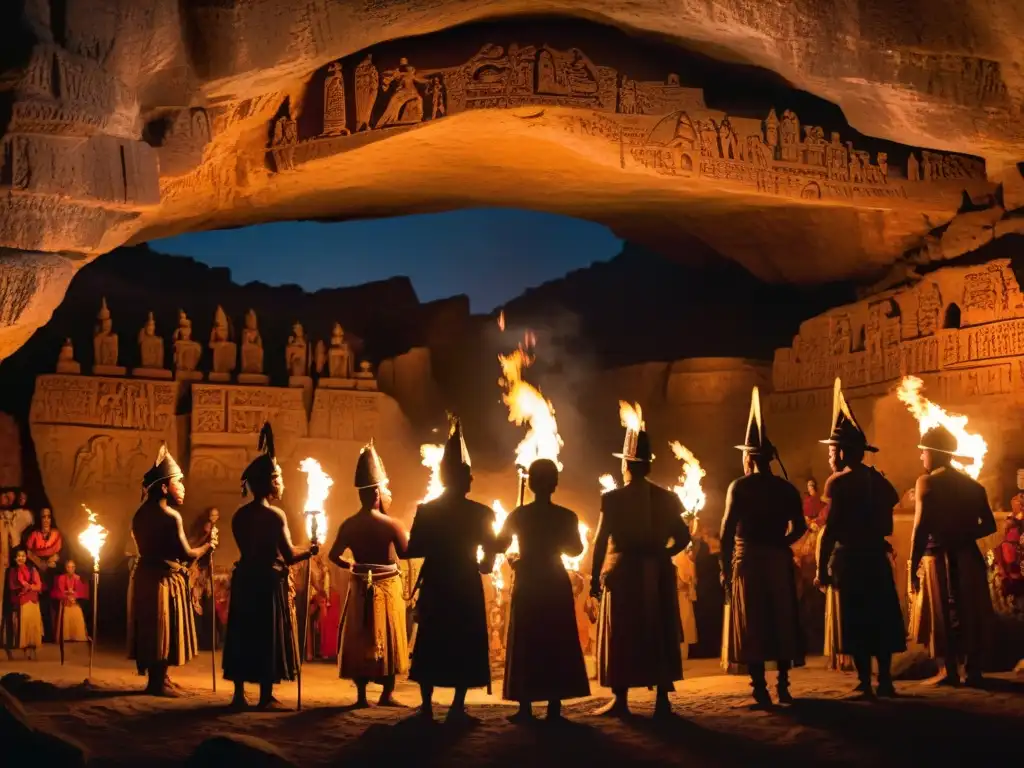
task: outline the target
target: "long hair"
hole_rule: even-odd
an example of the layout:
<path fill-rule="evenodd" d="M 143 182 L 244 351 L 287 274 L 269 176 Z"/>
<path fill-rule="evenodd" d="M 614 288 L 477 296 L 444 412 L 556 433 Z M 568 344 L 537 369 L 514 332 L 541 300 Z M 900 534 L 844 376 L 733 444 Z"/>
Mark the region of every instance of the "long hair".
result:
<path fill-rule="evenodd" d="M 51 517 L 51 530 L 59 530 L 55 514 L 52 507 L 46 506 L 41 506 L 37 509 L 31 510 L 33 517 L 33 522 L 26 533 L 42 530 L 42 513 L 44 509 L 49 510 Z"/>

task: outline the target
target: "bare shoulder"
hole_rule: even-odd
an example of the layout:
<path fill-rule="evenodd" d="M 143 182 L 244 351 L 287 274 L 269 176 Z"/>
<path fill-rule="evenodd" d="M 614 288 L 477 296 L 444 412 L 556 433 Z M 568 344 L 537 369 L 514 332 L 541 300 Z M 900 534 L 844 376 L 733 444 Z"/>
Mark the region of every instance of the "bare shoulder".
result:
<path fill-rule="evenodd" d="M 922 474 L 917 479 L 915 483 L 915 492 L 919 497 L 922 493 L 931 489 L 934 485 L 934 477 L 929 474 Z"/>
<path fill-rule="evenodd" d="M 267 507 L 280 522 L 283 526 L 287 527 L 287 515 L 282 509 L 271 505 Z"/>
<path fill-rule="evenodd" d="M 831 494 L 835 489 L 840 488 L 846 483 L 850 473 L 848 469 L 844 469 L 833 473 L 827 479 L 823 487 L 822 497 L 831 498 Z"/>

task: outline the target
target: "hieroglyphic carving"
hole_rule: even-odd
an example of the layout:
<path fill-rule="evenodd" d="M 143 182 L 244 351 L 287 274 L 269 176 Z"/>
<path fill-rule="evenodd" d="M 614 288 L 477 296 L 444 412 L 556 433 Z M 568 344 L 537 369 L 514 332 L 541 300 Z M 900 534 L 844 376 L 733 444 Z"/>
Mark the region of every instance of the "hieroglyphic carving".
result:
<path fill-rule="evenodd" d="M 160 439 L 140 436 L 125 437 L 120 435 L 100 434 L 92 437 L 75 453 L 70 486 L 76 490 L 98 489 L 105 491 L 115 488 L 124 488 L 139 485 L 145 472 L 150 468 Z"/>
<path fill-rule="evenodd" d="M 959 371 L 941 373 L 938 377 L 940 397 L 943 402 L 961 402 L 978 396 L 1008 394 L 1013 390 L 1012 375 L 1012 367 L 1010 363 L 986 366 Z"/>
<path fill-rule="evenodd" d="M 379 400 L 383 395 L 370 392 L 362 393 L 342 390 L 318 389 L 315 394 L 309 427 L 309 437 L 348 441 L 365 441 L 375 436 L 379 415 Z"/>
<path fill-rule="evenodd" d="M 324 85 L 324 118 L 323 131 L 324 135 L 347 135 L 348 133 L 345 97 L 345 90 L 342 66 L 339 62 L 334 62 L 329 67 L 329 73 Z"/>
<path fill-rule="evenodd" d="M 301 390 L 282 388 L 254 386 L 230 386 L 211 384 L 193 384 L 192 389 L 193 397 L 191 419 L 192 432 L 196 435 L 223 434 L 244 435 L 257 434 L 264 423 L 269 420 L 274 424 L 275 434 L 290 437 L 305 437 L 307 430 L 306 413 Z"/>
<path fill-rule="evenodd" d="M 194 483 L 201 486 L 210 486 L 220 489 L 229 489 L 238 484 L 242 473 L 251 460 L 248 449 L 243 446 L 222 446 L 198 445 L 191 450 L 188 477 L 190 485 Z"/>
<path fill-rule="evenodd" d="M 917 329 L 920 336 L 926 336 L 934 334 L 941 326 L 942 298 L 937 284 L 930 281 L 918 291 Z"/>
<path fill-rule="evenodd" d="M 163 432 L 172 426 L 178 389 L 174 382 L 128 380 L 98 377 L 86 377 L 54 374 L 38 376 L 30 413 L 30 423 L 76 425 Z"/>
<path fill-rule="evenodd" d="M 372 61 L 372 54 L 367 54 L 365 58 L 357 67 L 355 71 L 355 86 L 356 132 L 371 129 L 370 121 L 377 97 L 379 82 L 379 73 Z"/>

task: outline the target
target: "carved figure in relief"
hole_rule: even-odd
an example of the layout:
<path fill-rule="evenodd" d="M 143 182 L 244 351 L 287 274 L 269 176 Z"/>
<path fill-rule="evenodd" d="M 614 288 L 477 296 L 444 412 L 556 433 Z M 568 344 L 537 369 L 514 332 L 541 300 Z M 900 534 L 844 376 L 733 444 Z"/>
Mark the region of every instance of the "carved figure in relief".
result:
<path fill-rule="evenodd" d="M 176 370 L 182 372 L 192 372 L 196 370 L 201 356 L 201 345 L 191 338 L 192 330 L 192 323 L 184 311 L 179 310 L 179 327 L 175 332 L 173 338 L 174 361 Z"/>
<path fill-rule="evenodd" d="M 297 122 L 291 118 L 290 114 L 286 114 L 276 119 L 272 144 L 276 151 L 274 155 L 279 171 L 294 169 L 294 147 L 298 141 Z"/>
<path fill-rule="evenodd" d="M 138 340 L 141 368 L 150 369 L 164 369 L 164 341 L 162 337 L 156 335 L 156 326 L 153 313 L 149 311 L 146 323 L 139 333 Z"/>
<path fill-rule="evenodd" d="M 772 108 L 764 122 L 765 126 L 765 142 L 771 150 L 773 157 L 777 154 L 776 148 L 779 146 L 779 130 L 780 124 L 774 108 Z"/>
<path fill-rule="evenodd" d="M 378 71 L 372 60 L 372 55 L 367 54 L 366 58 L 358 65 L 355 71 L 355 88 L 356 132 L 371 129 L 370 121 L 377 97 L 380 80 Z"/>
<path fill-rule="evenodd" d="M 293 326 L 293 333 L 289 338 L 286 350 L 286 365 L 289 375 L 293 377 L 300 377 L 307 376 L 310 370 L 309 349 L 309 342 L 305 335 L 302 323 L 296 322 Z"/>
<path fill-rule="evenodd" d="M 840 316 L 835 321 L 835 326 L 832 338 L 831 351 L 832 355 L 843 355 L 851 352 L 851 340 L 852 336 L 850 318 L 845 316 Z"/>
<path fill-rule="evenodd" d="M 826 163 L 829 179 L 843 181 L 848 180 L 849 169 L 847 163 L 847 150 L 840 142 L 840 136 L 838 132 L 831 132 L 831 143 L 826 146 Z"/>
<path fill-rule="evenodd" d="M 697 128 L 699 133 L 701 149 L 701 155 L 706 157 L 719 158 L 722 156 L 718 141 L 718 132 L 713 121 L 709 120 L 697 122 Z"/>
<path fill-rule="evenodd" d="M 328 359 L 329 374 L 331 378 L 352 378 L 353 362 L 350 346 L 344 338 L 344 331 L 340 323 L 335 323 L 333 328 Z"/>
<path fill-rule="evenodd" d="M 793 162 L 799 162 L 801 154 L 799 120 L 792 110 L 786 110 L 783 115 L 780 128 L 781 149 L 780 153 L 782 161 Z"/>
<path fill-rule="evenodd" d="M 825 151 L 827 143 L 824 137 L 823 129 L 819 126 L 805 126 L 805 132 L 804 151 L 807 164 L 812 166 L 821 167 L 825 166 Z"/>
<path fill-rule="evenodd" d="M 245 317 L 245 324 L 241 340 L 241 373 L 258 374 L 263 374 L 264 353 L 261 334 L 258 329 L 258 320 L 255 311 L 250 308 Z"/>
<path fill-rule="evenodd" d="M 407 58 L 401 58 L 397 68 L 385 73 L 381 83 L 381 91 L 387 91 L 394 86 L 390 100 L 387 107 L 375 126 L 379 128 L 394 125 L 416 124 L 423 120 L 423 98 L 418 89 L 418 85 L 429 86 L 429 81 L 418 76 L 414 67 L 409 64 Z"/>
<path fill-rule="evenodd" d="M 738 159 L 739 152 L 737 146 L 737 137 L 727 116 L 722 121 L 719 127 L 719 134 L 722 157 L 726 159 Z"/>
<path fill-rule="evenodd" d="M 907 163 L 907 177 L 908 181 L 920 181 L 920 165 L 914 152 L 910 152 Z"/>
<path fill-rule="evenodd" d="M 211 141 L 211 129 L 208 115 L 205 109 L 201 108 L 194 108 L 191 112 L 190 125 L 191 123 L 191 137 L 197 146 L 203 147 Z"/>
<path fill-rule="evenodd" d="M 636 82 L 625 75 L 622 75 L 619 90 L 619 112 L 623 114 L 637 114 L 637 95 Z"/>
<path fill-rule="evenodd" d="M 215 312 L 214 324 L 210 336 L 209 347 L 213 353 L 213 373 L 227 374 L 235 370 L 237 359 L 237 345 L 230 340 L 230 329 L 227 317 L 222 307 L 218 306 Z"/>
<path fill-rule="evenodd" d="M 348 135 L 345 94 L 342 65 L 338 62 L 333 62 L 329 67 L 329 72 L 324 85 L 324 134 L 328 136 L 337 136 Z"/>
<path fill-rule="evenodd" d="M 887 153 L 883 152 L 878 152 L 876 156 L 879 181 L 883 184 L 887 184 L 888 174 Z"/>
<path fill-rule="evenodd" d="M 532 46 L 521 47 L 513 41 L 508 50 L 508 60 L 509 74 L 506 81 L 507 89 L 523 92 L 532 90 L 532 84 L 530 80 L 533 59 L 536 54 L 536 48 Z"/>
<path fill-rule="evenodd" d="M 537 55 L 537 82 L 536 93 L 546 95 L 556 95 L 578 97 L 596 97 L 599 90 L 598 71 L 595 65 L 577 48 L 570 49 L 567 55 L 572 57 L 568 62 L 557 52 L 545 44 Z"/>
<path fill-rule="evenodd" d="M 446 115 L 445 90 L 443 80 L 441 75 L 436 75 L 430 78 L 430 83 L 428 89 L 431 95 L 432 100 L 431 119 L 437 119 Z"/>
<path fill-rule="evenodd" d="M 112 318 L 104 296 L 101 301 L 101 307 L 97 317 L 98 322 L 94 334 L 94 364 L 100 366 L 116 367 L 118 363 L 118 335 L 112 331 Z"/>
<path fill-rule="evenodd" d="M 692 121 L 686 112 L 680 112 L 677 121 L 673 137 L 669 142 L 667 146 L 674 147 L 678 147 L 690 150 L 697 148 L 698 141 L 698 137 Z"/>
<path fill-rule="evenodd" d="M 70 338 L 66 338 L 59 352 L 56 369 L 58 373 L 67 373 L 76 374 L 80 373 L 80 365 L 75 359 L 73 346 Z"/>
<path fill-rule="evenodd" d="M 940 313 L 942 309 L 942 301 L 938 285 L 933 282 L 929 282 L 918 290 L 918 307 L 917 311 L 918 331 L 919 336 L 929 336 L 934 334 L 940 327 L 939 323 Z"/>

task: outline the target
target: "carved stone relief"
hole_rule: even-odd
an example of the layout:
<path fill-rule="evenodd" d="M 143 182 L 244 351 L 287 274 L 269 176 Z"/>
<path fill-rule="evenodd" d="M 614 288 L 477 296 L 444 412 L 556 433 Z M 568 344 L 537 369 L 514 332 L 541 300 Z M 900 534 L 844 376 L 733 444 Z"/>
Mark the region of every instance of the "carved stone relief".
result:
<path fill-rule="evenodd" d="M 69 424 L 110 428 L 164 432 L 172 426 L 179 385 L 172 382 L 150 381 L 52 374 L 38 377 L 30 413 L 30 423 Z"/>
<path fill-rule="evenodd" d="M 272 421 L 276 434 L 284 437 L 304 437 L 308 429 L 302 390 L 282 388 L 251 386 L 230 386 L 211 384 L 193 384 L 192 391 L 191 431 L 194 437 L 216 434 L 243 435 L 257 435 L 265 421 Z"/>

